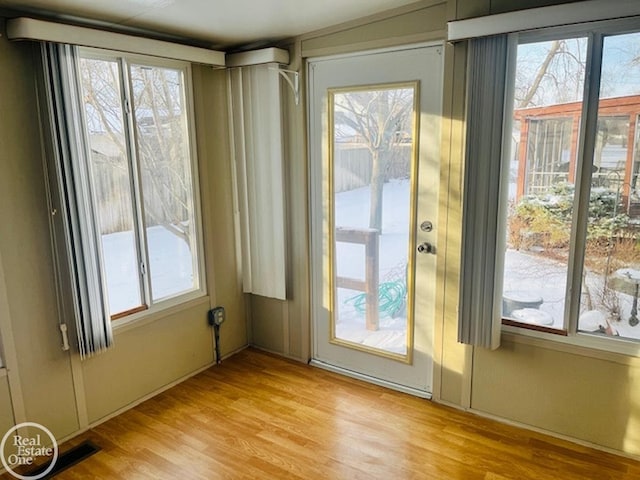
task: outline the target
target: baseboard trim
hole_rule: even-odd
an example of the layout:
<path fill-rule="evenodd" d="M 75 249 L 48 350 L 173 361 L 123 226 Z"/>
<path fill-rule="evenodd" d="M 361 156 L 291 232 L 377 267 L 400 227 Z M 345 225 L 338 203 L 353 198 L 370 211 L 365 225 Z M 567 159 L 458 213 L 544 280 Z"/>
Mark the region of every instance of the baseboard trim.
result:
<path fill-rule="evenodd" d="M 280 357 L 290 360 L 305 364 L 309 363 L 309 360 L 294 356 L 286 354 L 282 352 L 266 348 L 255 344 L 251 344 L 250 347 L 256 350 L 262 351 Z"/>
<path fill-rule="evenodd" d="M 223 355 L 222 354 L 221 361 L 223 361 L 229 358 L 246 349 L 249 348 L 250 345 L 247 344 L 230 352 Z"/>
<path fill-rule="evenodd" d="M 60 445 L 118 416 L 133 408 L 187 380 L 192 377 L 210 368 L 217 366 L 215 362 L 199 368 L 192 372 L 173 381 L 138 399 L 91 423 L 85 428 L 83 428 L 67 436 L 56 440 Z"/>
<path fill-rule="evenodd" d="M 446 401 L 440 399 L 434 398 L 433 401 L 438 404 L 495 421 L 499 423 L 546 435 L 554 438 L 597 450 L 602 452 L 627 458 L 636 461 L 640 461 L 640 455 L 636 455 L 626 452 L 597 444 L 559 433 L 524 423 L 512 420 L 472 408 L 465 408 L 452 402 Z"/>
<path fill-rule="evenodd" d="M 347 376 L 359 380 L 411 395 L 426 399 L 431 400 L 432 394 L 428 392 L 416 389 L 384 380 L 332 365 L 326 363 L 316 359 L 312 359 L 309 363 L 310 365 L 335 373 Z"/>
<path fill-rule="evenodd" d="M 463 409 L 464 411 L 507 425 L 531 431 L 565 441 L 607 453 L 630 459 L 636 461 L 640 461 L 640 455 L 637 455 L 597 444 L 559 433 L 509 419 L 471 408 L 467 409 Z"/>

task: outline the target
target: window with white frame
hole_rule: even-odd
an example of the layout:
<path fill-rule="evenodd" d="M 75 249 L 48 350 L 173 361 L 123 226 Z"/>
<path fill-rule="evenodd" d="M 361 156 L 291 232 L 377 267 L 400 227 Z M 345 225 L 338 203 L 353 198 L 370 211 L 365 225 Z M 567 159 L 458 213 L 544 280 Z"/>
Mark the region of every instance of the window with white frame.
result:
<path fill-rule="evenodd" d="M 94 247 L 84 251 L 95 252 L 100 279 L 92 284 L 100 290 L 89 295 L 101 296 L 108 318 L 115 320 L 180 299 L 201 294 L 203 290 L 196 162 L 193 152 L 188 63 L 117 54 L 91 49 L 79 48 L 76 52 L 72 70 L 75 80 L 67 83 L 77 101 L 78 141 L 85 143 L 72 163 L 73 172 L 81 191 L 76 191 L 77 202 L 85 201 L 89 217 L 78 219 L 93 238 L 83 238 L 83 243 L 92 243 Z"/>
<path fill-rule="evenodd" d="M 640 115 L 640 32 L 625 28 L 623 23 L 609 25 L 569 35 L 559 30 L 519 35 L 508 69 L 507 104 L 514 107 L 505 114 L 504 142 L 503 165 L 501 196 L 504 229 L 499 237 L 505 248 L 500 249 L 497 272 L 503 324 L 570 336 L 581 334 L 631 341 L 640 340 L 640 331 L 638 306 L 640 279 L 640 187 L 637 183 L 638 169 L 638 119 Z"/>

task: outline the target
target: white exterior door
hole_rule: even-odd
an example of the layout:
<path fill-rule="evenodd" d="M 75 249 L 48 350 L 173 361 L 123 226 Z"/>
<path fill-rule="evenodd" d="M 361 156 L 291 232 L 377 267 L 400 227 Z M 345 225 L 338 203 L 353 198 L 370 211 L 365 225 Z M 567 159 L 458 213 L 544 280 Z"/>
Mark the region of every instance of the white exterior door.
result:
<path fill-rule="evenodd" d="M 442 96 L 442 45 L 434 45 L 319 59 L 309 61 L 309 100 L 310 108 L 312 256 L 314 363 L 427 397 L 432 387 L 432 366 L 439 167 L 440 119 Z"/>

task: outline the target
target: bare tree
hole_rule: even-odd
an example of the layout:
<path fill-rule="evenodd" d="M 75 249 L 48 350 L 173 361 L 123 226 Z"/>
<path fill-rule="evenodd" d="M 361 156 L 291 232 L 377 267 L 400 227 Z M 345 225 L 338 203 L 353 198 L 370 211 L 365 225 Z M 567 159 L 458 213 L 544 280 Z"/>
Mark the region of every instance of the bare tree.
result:
<path fill-rule="evenodd" d="M 414 91 L 410 88 L 380 88 L 382 89 L 343 93 L 335 95 L 335 115 L 336 135 L 345 137 L 354 135 L 360 138 L 370 153 L 372 165 L 369 226 L 380 231 L 382 227 L 382 213 L 383 187 L 394 156 L 398 156 L 399 146 L 402 142 L 413 140 L 413 117 Z"/>
<path fill-rule="evenodd" d="M 132 78 L 137 131 L 138 156 L 141 165 L 147 223 L 151 225 L 161 225 L 188 241 L 190 228 L 189 221 L 192 210 L 191 180 L 187 133 L 184 114 L 185 110 L 177 72 L 165 69 L 134 66 L 132 70 Z"/>
<path fill-rule="evenodd" d="M 189 244 L 190 219 L 192 212 L 191 178 L 185 110 L 180 72 L 169 69 L 134 65 L 130 67 L 132 100 L 131 110 L 135 120 L 135 153 L 138 159 L 144 205 L 145 221 L 147 226 L 161 225 L 183 238 Z M 131 167 L 128 160 L 126 124 L 119 75 L 119 64 L 113 61 L 82 59 L 80 63 L 80 75 L 87 126 L 92 146 L 95 181 L 98 185 L 100 209 L 107 214 L 111 211 L 122 212 L 111 215 L 112 220 L 102 225 L 103 233 L 131 229 L 132 215 L 124 213 L 132 208 L 130 194 L 123 193 L 129 190 Z"/>
<path fill-rule="evenodd" d="M 571 102 L 581 99 L 586 65 L 586 39 L 571 39 L 521 45 L 518 51 L 518 71 L 516 77 L 515 97 L 517 108 L 522 108 Z"/>

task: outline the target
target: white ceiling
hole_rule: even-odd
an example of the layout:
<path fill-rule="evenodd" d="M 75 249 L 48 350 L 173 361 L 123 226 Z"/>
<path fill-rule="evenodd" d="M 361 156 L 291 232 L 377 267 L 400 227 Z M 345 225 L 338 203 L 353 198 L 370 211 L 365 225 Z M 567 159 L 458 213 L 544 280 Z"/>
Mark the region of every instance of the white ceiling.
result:
<path fill-rule="evenodd" d="M 142 29 L 179 38 L 190 39 L 196 43 L 222 49 L 235 46 L 266 42 L 301 34 L 416 2 L 416 0 L 0 0 L 0 6 L 51 18 L 76 20 L 83 19 L 100 24 L 121 26 L 127 28 Z"/>

